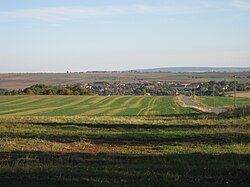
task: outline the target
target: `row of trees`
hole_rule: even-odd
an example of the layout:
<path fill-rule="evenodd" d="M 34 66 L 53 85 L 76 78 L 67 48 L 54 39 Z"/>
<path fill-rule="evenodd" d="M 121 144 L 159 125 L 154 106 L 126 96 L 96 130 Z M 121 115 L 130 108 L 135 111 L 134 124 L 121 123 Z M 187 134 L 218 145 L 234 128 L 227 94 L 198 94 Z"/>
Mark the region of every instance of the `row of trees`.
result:
<path fill-rule="evenodd" d="M 91 89 L 87 89 L 84 87 L 83 87 L 80 85 L 64 86 L 54 86 L 42 84 L 36 84 L 38 85 L 34 85 L 23 90 L 24 95 L 25 94 L 32 95 L 92 95 L 94 94 Z"/>
<path fill-rule="evenodd" d="M 156 84 L 152 83 L 152 84 L 146 83 L 148 84 L 105 84 L 97 86 L 95 84 L 89 85 L 84 85 L 78 84 L 66 86 L 54 86 L 42 84 L 37 84 L 24 89 L 14 90 L 0 89 L 0 95 L 144 95 L 146 94 L 163 96 L 166 95 L 174 95 L 177 93 L 189 95 L 193 94 L 200 95 L 225 95 L 225 92 L 234 91 L 234 82 L 224 82 L 226 81 L 217 82 L 211 81 L 209 82 L 196 85 L 185 88 L 179 88 L 171 87 L 168 83 Z M 237 91 L 246 91 L 250 89 L 250 85 L 241 84 L 237 83 Z"/>

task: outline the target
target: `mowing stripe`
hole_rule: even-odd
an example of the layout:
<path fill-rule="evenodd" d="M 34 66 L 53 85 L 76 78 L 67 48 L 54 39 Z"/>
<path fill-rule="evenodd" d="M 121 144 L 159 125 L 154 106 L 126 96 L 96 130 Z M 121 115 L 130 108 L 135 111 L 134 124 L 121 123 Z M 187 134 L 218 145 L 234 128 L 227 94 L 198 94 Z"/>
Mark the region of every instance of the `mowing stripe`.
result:
<path fill-rule="evenodd" d="M 14 115 L 22 116 L 26 115 L 27 116 L 36 114 L 50 110 L 53 110 L 57 108 L 58 107 L 50 107 L 46 108 L 31 108 L 27 110 L 14 113 L 16 114 Z"/>
<path fill-rule="evenodd" d="M 0 111 L 0 115 L 15 114 L 17 113 L 15 112 L 22 111 L 27 111 L 25 110 L 29 109 L 27 110 L 35 108 L 33 107 L 27 107 L 25 108 L 20 108 L 9 110 Z"/>
<path fill-rule="evenodd" d="M 99 96 L 101 97 L 96 99 L 99 101 L 93 103 L 94 105 L 92 106 L 98 106 L 103 104 L 104 103 L 109 102 L 107 101 L 111 100 L 111 97 L 109 97 Z M 97 95 L 97 97 L 98 97 L 98 96 Z"/>
<path fill-rule="evenodd" d="M 114 115 L 116 114 L 125 108 L 124 105 L 124 104 L 130 100 L 131 98 L 128 96 L 125 96 L 121 97 L 113 103 L 112 104 L 110 107 L 112 107 L 108 110 L 109 111 L 104 114 L 108 115 Z"/>
<path fill-rule="evenodd" d="M 153 115 L 153 114 L 155 110 L 152 109 L 154 109 L 156 105 L 155 106 L 156 102 L 156 100 L 157 102 L 160 98 L 156 96 L 157 97 L 153 97 L 153 98 L 149 103 L 147 109 L 145 113 L 145 115 Z"/>
<path fill-rule="evenodd" d="M 95 103 L 104 98 L 98 98 L 94 96 L 83 96 L 78 98 L 78 101 L 74 101 L 65 105 L 58 107 L 57 108 L 57 109 L 44 113 L 36 114 L 40 116 L 43 115 L 47 115 L 51 116 L 56 115 L 56 116 L 69 115 L 80 115 L 85 109 L 91 107 L 89 106 L 94 105 L 90 103 Z"/>
<path fill-rule="evenodd" d="M 144 96 L 139 100 L 138 101 L 136 104 L 139 108 L 141 108 L 139 112 L 137 114 L 138 116 L 143 115 L 145 115 L 143 113 L 146 109 L 147 111 L 147 108 L 151 99 L 153 98 L 151 97 L 146 97 Z M 149 101 L 147 100 L 150 99 Z"/>
<path fill-rule="evenodd" d="M 119 97 L 111 97 L 109 100 L 109 101 L 99 107 L 106 107 L 110 106 L 115 102 L 120 99 L 122 98 Z"/>
<path fill-rule="evenodd" d="M 104 103 L 105 103 L 104 106 L 105 104 L 110 102 L 110 99 L 112 102 L 112 98 L 110 97 L 96 96 L 101 98 L 102 99 L 94 104 L 88 105 L 88 107 L 84 108 L 86 110 L 81 111 L 83 112 L 78 115 L 89 115 L 92 113 L 90 112 L 97 113 L 94 111 L 100 108 L 102 108 L 103 104 Z"/>
<path fill-rule="evenodd" d="M 113 103 L 118 99 L 120 98 L 111 97 L 107 97 L 103 102 L 100 102 L 93 107 L 93 109 L 89 110 L 88 111 L 83 113 L 83 115 L 100 115 L 100 114 L 109 110 L 110 110 L 111 107 L 109 106 Z"/>
<path fill-rule="evenodd" d="M 91 110 L 89 110 L 83 113 L 82 115 L 109 115 L 110 112 L 118 106 L 120 106 L 120 102 L 123 100 L 127 99 L 127 97 L 108 97 L 108 99 L 107 99 L 103 102 L 101 103 L 103 104 L 97 103 L 99 104 L 93 107 L 91 107 Z"/>
<path fill-rule="evenodd" d="M 6 102 L 0 104 L 6 105 L 7 103 L 7 105 L 15 103 L 13 104 L 18 103 L 21 101 L 21 102 L 26 101 L 31 101 L 29 100 L 33 97 L 32 96 L 28 97 L 30 96 L 21 96 L 21 98 L 13 97 L 15 99 L 10 101 Z M 12 97 L 11 95 L 10 97 Z"/>
<path fill-rule="evenodd" d="M 31 106 L 35 105 L 36 106 L 40 104 L 38 103 L 44 103 L 47 99 L 48 98 L 43 98 L 39 97 L 37 98 L 35 97 L 29 101 L 24 102 L 20 103 L 11 104 L 11 106 L 15 106 L 18 107 L 31 105 Z"/>
<path fill-rule="evenodd" d="M 133 97 L 134 96 L 128 96 L 130 97 L 126 97 L 128 98 L 123 104 L 123 106 L 130 106 L 130 103 L 133 103 L 133 100 L 136 99 L 138 99 Z"/>
<path fill-rule="evenodd" d="M 146 97 L 143 96 L 139 97 L 139 98 L 134 105 L 130 106 L 133 108 L 140 108 L 142 105 L 143 101 L 145 98 Z"/>
<path fill-rule="evenodd" d="M 124 107 L 120 108 L 114 109 L 108 112 L 107 115 L 111 116 L 116 115 L 122 113 L 123 110 L 124 112 L 125 108 Z"/>
<path fill-rule="evenodd" d="M 5 103 L 8 104 L 6 103 L 13 102 L 14 100 L 18 100 L 19 98 L 19 100 L 24 98 L 26 96 L 17 96 L 19 97 L 15 96 L 0 96 L 0 105 L 3 105 L 1 104 L 5 105 Z"/>
<path fill-rule="evenodd" d="M 78 97 L 80 98 L 75 98 L 79 100 L 77 100 L 71 103 L 65 105 L 54 107 L 50 107 L 42 108 L 34 110 L 31 110 L 26 112 L 16 113 L 19 115 L 23 115 L 34 114 L 38 115 L 42 113 L 43 112 L 47 112 L 45 113 L 52 112 L 56 112 L 56 111 L 61 109 L 62 110 L 69 110 L 73 107 L 76 106 L 77 109 L 81 103 L 84 103 L 90 99 L 92 98 L 86 97 Z"/>
<path fill-rule="evenodd" d="M 83 116 L 90 116 L 97 115 L 107 110 L 110 110 L 106 108 L 95 108 L 95 109 L 87 111 L 81 114 Z"/>
<path fill-rule="evenodd" d="M 40 116 L 43 115 L 49 115 L 51 113 L 60 113 L 60 111 L 64 112 L 69 111 L 73 109 L 82 107 L 83 106 L 87 106 L 85 105 L 80 105 L 86 103 L 87 101 L 91 99 L 91 97 L 87 97 L 83 96 L 84 97 L 74 98 L 78 100 L 76 100 L 70 103 L 59 106 L 52 107 L 48 107 L 47 110 L 41 110 L 39 113 L 39 111 L 33 114 L 35 114 Z"/>
<path fill-rule="evenodd" d="M 154 106 L 157 99 L 160 99 L 157 97 L 153 97 L 149 103 L 148 104 L 147 110 L 145 111 L 144 115 L 149 115 Z"/>

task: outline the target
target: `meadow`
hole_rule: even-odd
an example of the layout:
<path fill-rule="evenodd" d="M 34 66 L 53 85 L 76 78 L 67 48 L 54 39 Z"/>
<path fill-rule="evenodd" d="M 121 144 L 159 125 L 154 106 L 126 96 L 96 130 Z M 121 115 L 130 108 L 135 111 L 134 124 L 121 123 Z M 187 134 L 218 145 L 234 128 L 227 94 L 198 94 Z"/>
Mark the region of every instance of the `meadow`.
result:
<path fill-rule="evenodd" d="M 165 116 L 189 114 L 194 114 L 198 112 L 188 108 L 184 108 L 180 106 L 174 97 L 146 96 L 112 96 L 108 97 L 102 96 L 2 96 L 0 99 L 0 115 L 41 116 L 71 116 L 75 115 L 82 116 L 145 116 Z"/>
<path fill-rule="evenodd" d="M 5 186 L 118 186 L 163 186 L 212 185 L 247 186 L 250 182 L 250 117 L 232 118 L 222 118 L 215 115 L 209 115 L 182 107 L 175 97 L 131 96 L 113 96 L 109 97 L 93 96 L 2 96 L 0 100 L 0 185 Z"/>
<path fill-rule="evenodd" d="M 95 185 L 109 186 L 126 185 L 152 186 L 181 185 L 236 185 L 247 186 L 250 181 L 249 175 L 250 171 L 250 137 L 249 118 L 229 119 L 202 119 L 196 120 L 189 118 L 183 119 L 159 117 L 134 117 L 130 118 L 118 117 L 79 117 L 34 117 L 0 116 L 0 179 L 1 185 L 20 186 L 30 186 Z"/>
<path fill-rule="evenodd" d="M 213 98 L 212 96 L 207 96 L 205 97 L 199 98 L 201 97 L 196 97 L 196 99 L 195 100 L 209 106 L 213 107 L 215 103 L 215 107 L 227 107 L 232 108 L 234 105 L 234 98 L 230 96 L 223 97 L 219 97 L 219 96 Z M 236 104 L 237 102 L 237 107 L 241 107 L 248 106 L 250 105 L 250 98 L 248 97 L 237 97 Z"/>

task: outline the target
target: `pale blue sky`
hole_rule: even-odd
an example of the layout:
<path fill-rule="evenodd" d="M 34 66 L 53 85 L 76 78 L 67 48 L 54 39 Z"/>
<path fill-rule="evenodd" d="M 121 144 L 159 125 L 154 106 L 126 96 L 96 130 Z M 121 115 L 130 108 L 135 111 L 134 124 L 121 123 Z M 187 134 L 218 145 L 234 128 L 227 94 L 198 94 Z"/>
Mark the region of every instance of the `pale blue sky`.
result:
<path fill-rule="evenodd" d="M 20 0 L 1 0 L 0 5 L 0 72 L 54 72 L 100 70 L 122 70 L 142 68 L 184 66 L 250 66 L 250 0 L 119 0 Z"/>

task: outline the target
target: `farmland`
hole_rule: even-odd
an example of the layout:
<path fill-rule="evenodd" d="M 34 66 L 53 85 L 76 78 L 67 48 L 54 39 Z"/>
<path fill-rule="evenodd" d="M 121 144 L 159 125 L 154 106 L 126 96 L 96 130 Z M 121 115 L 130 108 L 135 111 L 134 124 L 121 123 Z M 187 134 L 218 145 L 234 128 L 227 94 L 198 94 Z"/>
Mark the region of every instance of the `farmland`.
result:
<path fill-rule="evenodd" d="M 196 101 L 200 102 L 206 105 L 213 107 L 215 102 L 215 106 L 218 107 L 233 107 L 234 105 L 234 98 L 232 97 L 216 97 L 214 98 L 210 96 L 206 96 L 208 97 L 201 97 L 203 98 L 197 97 L 196 96 Z M 237 100 L 237 105 L 238 107 L 249 106 L 250 104 L 250 98 L 248 97 L 238 97 Z"/>
<path fill-rule="evenodd" d="M 111 83 L 118 82 L 122 83 L 135 82 L 145 81 L 152 82 L 159 82 L 157 81 L 166 82 L 184 82 L 188 83 L 193 82 L 206 82 L 211 80 L 218 81 L 224 81 L 222 80 L 232 81 L 234 75 L 237 75 L 239 83 L 248 83 L 250 79 L 249 76 L 249 72 L 240 72 L 236 73 L 228 72 L 205 72 L 201 73 L 189 72 L 184 73 L 162 72 L 110 72 L 102 73 L 104 72 L 91 73 L 78 72 L 74 73 L 0 73 L 0 82 L 1 88 L 12 89 L 23 89 L 32 85 L 38 84 L 57 85 L 67 85 L 79 83 L 83 83 L 85 84 L 93 82 L 106 81 Z"/>
<path fill-rule="evenodd" d="M 0 180 L 1 184 L 15 185 L 61 185 L 139 185 L 143 186 L 176 185 L 240 185 L 245 186 L 249 184 L 250 161 L 249 156 L 250 150 L 249 137 L 250 129 L 249 118 L 235 119 L 202 119 L 198 120 L 188 119 L 145 117 L 140 118 L 102 117 L 30 117 L 0 116 Z"/>
<path fill-rule="evenodd" d="M 58 186 L 65 185 L 69 186 L 88 185 L 92 186 L 99 185 L 103 186 L 134 185 L 146 186 L 183 185 L 240 185 L 245 186 L 249 184 L 250 160 L 250 117 L 227 119 L 214 116 L 210 116 L 182 106 L 175 97 L 147 96 L 52 96 L 25 95 L 21 96 L 0 96 L 0 185 L 17 186 Z"/>
<path fill-rule="evenodd" d="M 174 115 L 193 114 L 198 113 L 191 109 L 181 107 L 176 101 L 174 97 L 142 96 L 112 96 L 108 97 L 102 96 L 2 96 L 0 99 L 0 115 L 41 116 L 70 116 L 74 115 L 83 116 L 104 116 L 102 115 L 111 116 L 145 116 L 149 115 L 158 116 L 169 116 Z"/>
<path fill-rule="evenodd" d="M 237 92 L 237 97 L 241 97 L 250 98 L 250 92 L 246 92 L 248 91 L 244 92 Z M 234 93 L 232 92 L 228 92 L 227 95 L 233 97 Z"/>

